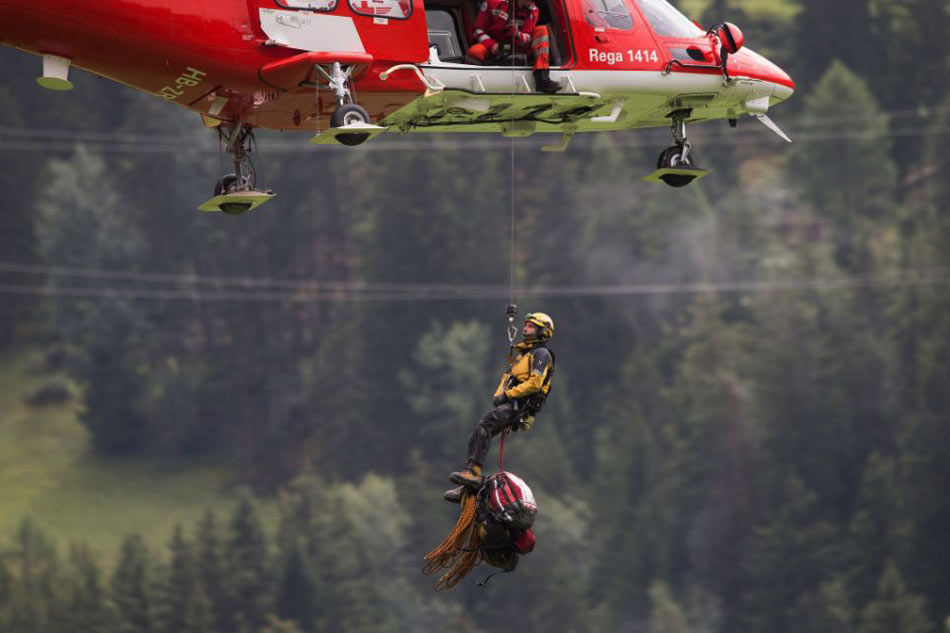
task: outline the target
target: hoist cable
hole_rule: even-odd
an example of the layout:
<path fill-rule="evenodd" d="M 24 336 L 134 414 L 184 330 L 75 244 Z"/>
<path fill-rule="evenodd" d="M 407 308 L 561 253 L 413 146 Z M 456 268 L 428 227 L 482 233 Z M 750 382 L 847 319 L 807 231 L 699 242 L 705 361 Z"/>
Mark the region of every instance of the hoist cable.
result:
<path fill-rule="evenodd" d="M 509 135 L 509 274 L 508 285 L 509 303 L 506 309 L 506 314 L 508 321 L 507 334 L 510 348 L 509 353 L 509 362 L 513 362 L 513 356 L 512 351 L 517 332 L 515 321 L 517 310 L 515 303 L 515 243 L 516 237 L 515 228 L 515 139 L 514 134 L 515 112 L 515 103 L 514 99 L 516 83 L 515 61 L 517 29 L 511 27 L 515 25 L 515 13 L 517 0 L 507 0 L 508 4 L 507 22 L 510 38 L 510 88 L 513 99 L 511 109 Z"/>
<path fill-rule="evenodd" d="M 514 132 L 515 112 L 513 101 L 511 114 L 509 152 L 510 174 L 510 224 L 509 231 L 510 235 L 509 244 L 509 304 L 514 306 L 515 282 L 515 152 Z M 513 95 L 515 91 L 515 66 L 516 30 L 510 28 L 512 25 L 517 26 L 515 22 L 515 12 L 517 5 L 517 0 L 508 0 L 509 4 L 508 10 L 509 26 L 511 41 L 510 59 L 511 63 L 511 88 Z"/>
<path fill-rule="evenodd" d="M 515 157 L 514 140 L 512 137 L 510 147 L 510 190 L 509 245 L 509 303 L 514 306 L 515 286 L 515 242 L 516 236 L 515 213 Z"/>

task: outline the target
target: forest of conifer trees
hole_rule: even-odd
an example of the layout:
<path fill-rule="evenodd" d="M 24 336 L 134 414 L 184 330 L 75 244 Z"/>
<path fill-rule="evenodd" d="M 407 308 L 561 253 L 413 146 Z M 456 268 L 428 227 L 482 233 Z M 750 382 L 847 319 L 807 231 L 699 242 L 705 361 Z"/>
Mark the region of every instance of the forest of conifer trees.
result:
<path fill-rule="evenodd" d="M 504 464 L 531 484 L 539 501 L 538 546 L 513 575 L 436 594 L 420 572 L 423 557 L 454 522 L 457 510 L 440 499 L 449 472 L 461 466 L 470 429 L 488 406 L 507 353 L 505 299 L 484 299 L 464 290 L 508 281 L 508 144 L 458 135 L 381 139 L 357 151 L 315 150 L 294 135 L 261 134 L 258 161 L 279 198 L 259 211 L 236 218 L 197 213 L 221 167 L 214 140 L 191 115 L 143 94 L 79 73 L 72 94 L 51 96 L 34 89 L 35 59 L 5 47 L 0 52 L 0 347 L 32 347 L 59 358 L 77 386 L 91 457 L 103 464 L 132 459 L 215 462 L 230 472 L 228 491 L 243 490 L 235 507 L 180 526 L 158 543 L 127 533 L 108 553 L 48 536 L 42 516 L 28 517 L 0 545 L 0 631 L 7 633 L 339 633 L 531 631 L 670 633 L 939 633 L 950 619 L 950 158 L 943 147 L 950 125 L 950 57 L 942 52 L 950 24 L 948 0 L 787 0 L 791 21 L 741 2 L 711 2 L 701 22 L 727 17 L 744 28 L 748 44 L 790 71 L 799 90 L 773 117 L 797 142 L 787 147 L 745 120 L 737 131 L 713 123 L 694 126 L 694 144 L 713 174 L 697 186 L 673 191 L 638 181 L 666 135 L 630 131 L 577 140 L 566 154 L 542 154 L 532 138 L 517 143 L 517 286 L 549 289 L 518 300 L 523 311 L 547 311 L 556 321 L 557 380 L 548 403 L 531 432 L 509 437 Z M 373 284 L 401 288 L 396 297 Z"/>

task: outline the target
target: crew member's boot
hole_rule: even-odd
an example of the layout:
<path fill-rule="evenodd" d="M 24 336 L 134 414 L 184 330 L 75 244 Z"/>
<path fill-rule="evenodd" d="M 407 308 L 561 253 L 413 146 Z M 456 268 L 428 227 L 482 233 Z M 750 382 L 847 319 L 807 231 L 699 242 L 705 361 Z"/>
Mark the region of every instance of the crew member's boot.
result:
<path fill-rule="evenodd" d="M 462 471 L 453 472 L 449 478 L 452 483 L 462 486 L 479 488 L 483 483 L 481 466 L 470 461 Z"/>
<path fill-rule="evenodd" d="M 462 498 L 466 492 L 465 486 L 458 486 L 458 487 L 448 490 L 443 494 L 443 498 L 447 501 L 454 503 L 461 503 Z"/>
<path fill-rule="evenodd" d="M 561 83 L 553 80 L 550 77 L 550 70 L 545 68 L 546 69 L 537 69 L 533 71 L 534 78 L 537 92 L 549 94 L 557 93 L 563 87 Z"/>

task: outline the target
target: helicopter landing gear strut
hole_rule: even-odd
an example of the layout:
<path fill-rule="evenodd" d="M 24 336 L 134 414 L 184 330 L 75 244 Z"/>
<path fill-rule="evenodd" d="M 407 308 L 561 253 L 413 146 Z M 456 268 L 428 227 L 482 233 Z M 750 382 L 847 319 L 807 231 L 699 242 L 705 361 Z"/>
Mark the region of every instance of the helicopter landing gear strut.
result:
<path fill-rule="evenodd" d="M 686 123 L 692 112 L 689 108 L 675 111 L 668 115 L 671 120 L 671 137 L 673 144 L 661 153 L 657 162 L 657 170 L 645 179 L 654 182 L 662 182 L 672 187 L 683 187 L 708 174 L 708 170 L 701 169 L 696 164 L 692 146 L 686 135 Z"/>
<path fill-rule="evenodd" d="M 320 67 L 331 89 L 335 92 L 337 103 L 337 109 L 332 113 L 330 123 L 332 128 L 350 127 L 357 128 L 361 125 L 372 125 L 369 115 L 365 109 L 354 101 L 352 91 L 348 86 L 354 66 L 347 66 L 344 71 L 339 62 L 333 62 L 328 73 Z M 370 135 L 366 133 L 346 132 L 335 135 L 339 143 L 350 146 L 360 145 L 368 139 Z"/>
<path fill-rule="evenodd" d="M 356 66 L 350 65 L 345 67 L 339 62 L 333 62 L 328 69 L 321 65 L 316 66 L 317 71 L 322 75 L 328 86 L 335 95 L 337 106 L 330 119 L 330 130 L 318 134 L 310 141 L 317 144 L 336 143 L 351 146 L 359 145 L 386 129 L 373 124 L 367 111 L 355 101 L 350 85 L 353 71 Z"/>
<path fill-rule="evenodd" d="M 240 215 L 259 206 L 275 196 L 270 190 L 264 191 L 255 189 L 256 173 L 250 155 L 254 140 L 252 127 L 244 123 L 233 125 L 222 125 L 217 128 L 219 137 L 223 142 L 225 150 L 233 162 L 234 172 L 226 175 L 217 181 L 214 188 L 214 197 L 200 206 L 199 209 L 205 211 L 220 211 L 229 215 Z"/>

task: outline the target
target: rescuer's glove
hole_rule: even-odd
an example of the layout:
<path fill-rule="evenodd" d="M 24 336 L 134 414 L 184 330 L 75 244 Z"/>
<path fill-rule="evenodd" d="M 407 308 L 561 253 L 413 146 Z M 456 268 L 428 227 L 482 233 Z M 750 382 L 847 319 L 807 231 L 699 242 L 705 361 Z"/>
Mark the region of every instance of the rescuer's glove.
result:
<path fill-rule="evenodd" d="M 520 420 L 517 426 L 518 430 L 525 431 L 530 430 L 535 420 L 534 416 L 529 415 Z"/>
<path fill-rule="evenodd" d="M 503 392 L 494 397 L 493 401 L 493 405 L 497 407 L 502 405 L 509 401 L 507 395 Z"/>
<path fill-rule="evenodd" d="M 506 28 L 506 35 L 510 38 L 514 38 L 520 35 L 519 29 L 517 25 L 513 23 L 509 23 Z"/>

